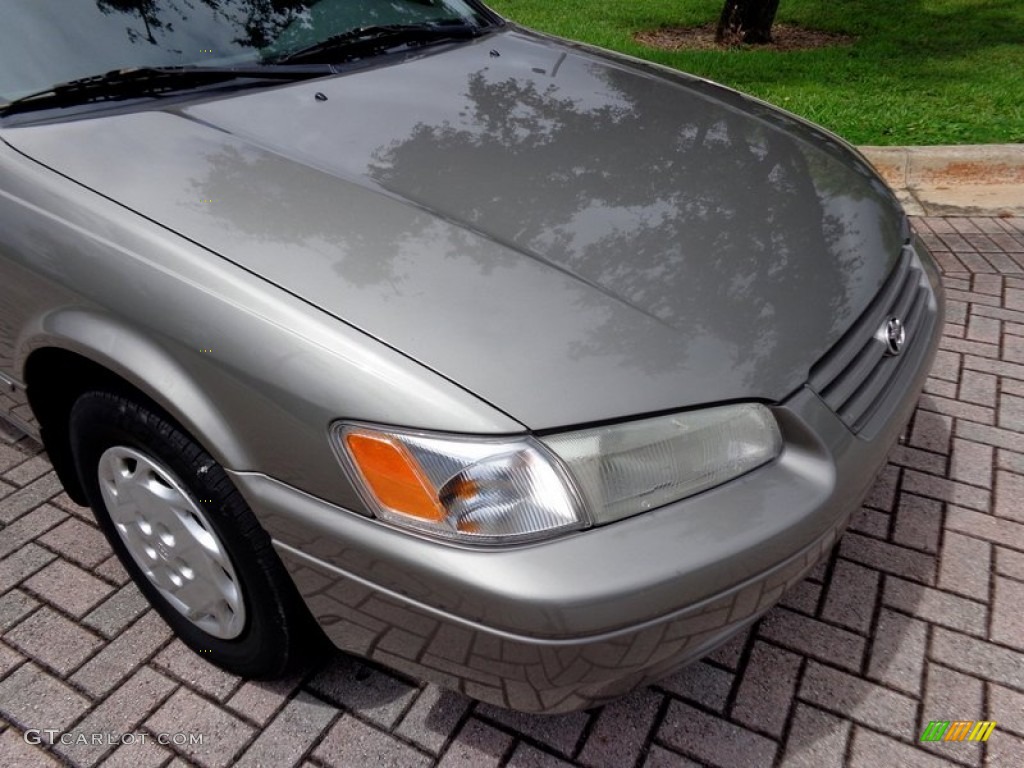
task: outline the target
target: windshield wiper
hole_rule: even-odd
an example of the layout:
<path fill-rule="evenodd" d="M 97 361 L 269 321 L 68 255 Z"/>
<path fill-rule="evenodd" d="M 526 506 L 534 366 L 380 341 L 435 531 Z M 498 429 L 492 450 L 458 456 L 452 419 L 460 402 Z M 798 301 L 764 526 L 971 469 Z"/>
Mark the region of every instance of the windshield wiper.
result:
<path fill-rule="evenodd" d="M 297 80 L 323 76 L 334 73 L 329 66 L 281 67 L 269 65 L 239 67 L 209 67 L 187 66 L 147 67 L 121 69 L 94 76 L 64 82 L 0 105 L 0 116 L 48 108 L 81 105 L 93 102 L 130 98 L 141 96 L 156 96 L 219 82 L 241 79 L 270 80 Z"/>
<path fill-rule="evenodd" d="M 345 58 L 351 58 L 368 49 L 373 53 L 384 51 L 403 46 L 417 46 L 475 38 L 488 32 L 488 27 L 470 23 L 460 19 L 450 19 L 416 24 L 400 24 L 359 27 L 274 58 L 273 63 L 280 64 L 304 60 L 321 60 L 340 54 Z"/>

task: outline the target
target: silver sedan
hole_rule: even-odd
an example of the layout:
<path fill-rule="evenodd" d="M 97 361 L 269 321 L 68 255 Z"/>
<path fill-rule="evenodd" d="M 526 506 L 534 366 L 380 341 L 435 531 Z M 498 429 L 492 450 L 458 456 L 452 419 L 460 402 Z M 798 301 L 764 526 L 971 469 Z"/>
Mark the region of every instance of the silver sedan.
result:
<path fill-rule="evenodd" d="M 207 0 L 202 1 L 16 0 L 5 5 L 0 44 L 0 414 L 42 441 L 70 497 L 90 507 L 138 587 L 187 645 L 234 674 L 279 676 L 332 645 L 498 704 L 532 712 L 563 712 L 611 699 L 701 657 L 760 616 L 830 550 L 909 418 L 935 351 L 943 315 L 936 267 L 891 194 L 869 165 L 842 140 L 790 114 L 700 78 L 519 28 L 472 0 Z"/>

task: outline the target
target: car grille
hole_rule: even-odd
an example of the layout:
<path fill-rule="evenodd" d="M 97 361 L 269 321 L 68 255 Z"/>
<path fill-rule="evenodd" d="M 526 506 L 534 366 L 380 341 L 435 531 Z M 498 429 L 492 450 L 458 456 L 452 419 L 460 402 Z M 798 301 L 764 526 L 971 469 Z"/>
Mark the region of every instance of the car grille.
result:
<path fill-rule="evenodd" d="M 890 392 L 888 385 L 894 380 L 903 365 L 917 357 L 915 347 L 926 343 L 936 319 L 930 286 L 919 259 L 912 248 L 905 247 L 893 271 L 870 306 L 838 343 L 811 370 L 809 385 L 853 432 L 859 433 L 869 425 Z M 892 316 L 903 321 L 906 335 L 902 353 L 896 356 L 887 354 L 887 344 L 880 330 Z"/>

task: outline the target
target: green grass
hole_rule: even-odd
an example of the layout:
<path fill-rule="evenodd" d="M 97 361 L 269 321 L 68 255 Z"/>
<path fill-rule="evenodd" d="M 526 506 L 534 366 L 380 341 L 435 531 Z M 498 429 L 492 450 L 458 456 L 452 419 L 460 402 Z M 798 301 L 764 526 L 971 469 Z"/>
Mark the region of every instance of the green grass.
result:
<path fill-rule="evenodd" d="M 635 32 L 664 26 L 693 25 L 715 21 L 723 0 L 490 0 L 490 5 L 505 16 L 530 27 L 623 52 L 713 79 L 781 106 L 825 126 L 857 144 L 918 145 L 1024 142 L 1024 0 L 782 0 L 777 20 L 856 36 L 853 46 L 803 51 L 776 52 L 751 50 L 668 52 L 651 49 L 634 41 Z"/>

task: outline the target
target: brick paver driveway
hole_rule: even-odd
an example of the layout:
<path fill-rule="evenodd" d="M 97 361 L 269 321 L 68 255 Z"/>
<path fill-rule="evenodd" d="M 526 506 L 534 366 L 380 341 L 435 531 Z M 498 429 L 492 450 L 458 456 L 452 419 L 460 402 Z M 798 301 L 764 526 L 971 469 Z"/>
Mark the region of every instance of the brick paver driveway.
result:
<path fill-rule="evenodd" d="M 615 704 L 597 710 L 556 717 L 526 716 L 486 706 L 342 656 L 298 679 L 276 684 L 244 682 L 215 669 L 178 643 L 130 585 L 86 511 L 68 502 L 39 448 L 24 440 L 0 447 L 0 767 L 44 765 L 223 765 L 416 766 L 770 766 L 1024 766 L 1024 219 L 923 219 L 916 223 L 946 271 L 948 326 L 932 376 L 907 435 L 831 558 L 750 631 L 701 663 Z M 998 726 L 987 743 L 917 744 L 929 720 L 997 720 Z M 157 744 L 188 736 L 201 733 L 203 744 Z"/>

